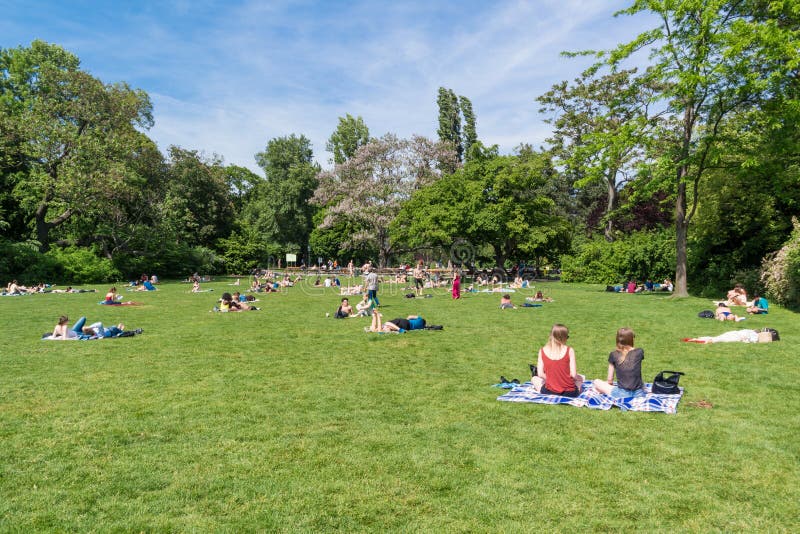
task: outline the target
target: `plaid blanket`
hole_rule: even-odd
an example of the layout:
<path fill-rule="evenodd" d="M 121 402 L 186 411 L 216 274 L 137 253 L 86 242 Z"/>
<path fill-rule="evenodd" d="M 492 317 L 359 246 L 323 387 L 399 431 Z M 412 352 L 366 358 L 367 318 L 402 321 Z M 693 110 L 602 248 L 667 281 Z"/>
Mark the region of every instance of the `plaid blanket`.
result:
<path fill-rule="evenodd" d="M 677 412 L 677 406 L 683 394 L 684 389 L 680 387 L 681 395 L 666 395 L 649 393 L 652 385 L 648 383 L 644 385 L 648 394 L 644 396 L 616 399 L 596 391 L 591 386 L 592 382 L 587 380 L 582 384 L 580 396 L 574 398 L 537 393 L 528 381 L 515 387 L 507 393 L 496 399 L 500 401 L 515 402 L 525 402 L 547 404 L 568 404 L 574 406 L 594 409 L 607 410 L 615 406 L 624 411 L 661 412 L 673 414 Z"/>

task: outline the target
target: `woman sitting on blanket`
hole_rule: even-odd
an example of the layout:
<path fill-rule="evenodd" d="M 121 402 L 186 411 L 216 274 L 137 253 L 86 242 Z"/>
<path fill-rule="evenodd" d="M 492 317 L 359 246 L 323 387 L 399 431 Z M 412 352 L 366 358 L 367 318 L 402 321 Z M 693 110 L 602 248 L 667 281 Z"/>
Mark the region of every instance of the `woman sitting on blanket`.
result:
<path fill-rule="evenodd" d="M 568 328 L 561 324 L 555 324 L 551 330 L 549 339 L 547 344 L 539 350 L 537 361 L 537 375 L 532 378 L 531 382 L 535 390 L 539 393 L 572 397 L 577 397 L 580 393 L 580 389 L 585 377 L 577 373 L 574 349 L 566 344 L 568 337 Z"/>
<path fill-rule="evenodd" d="M 425 320 L 421 317 L 417 315 L 410 315 L 406 318 L 396 318 L 382 323 L 382 316 L 377 309 L 373 310 L 371 327 L 364 329 L 370 332 L 394 332 L 403 333 L 410 330 L 424 329 L 425 325 Z"/>
<path fill-rule="evenodd" d="M 117 287 L 111 287 L 109 291 L 106 295 L 104 300 L 101 304 L 110 305 L 136 305 L 139 303 L 133 301 L 123 302 L 120 301 L 121 297 L 117 293 Z"/>
<path fill-rule="evenodd" d="M 631 328 L 619 328 L 616 337 L 616 349 L 610 353 L 608 360 L 609 364 L 607 382 L 597 379 L 593 381 L 594 389 L 615 399 L 634 397 L 646 395 L 641 372 L 641 364 L 644 357 L 644 351 L 640 348 L 634 348 L 634 342 L 635 334 Z M 616 373 L 617 385 L 613 385 L 613 380 Z"/>
<path fill-rule="evenodd" d="M 341 303 L 336 312 L 333 318 L 338 318 L 338 319 L 350 317 L 353 312 L 353 307 L 349 303 L 349 301 L 347 297 L 341 299 Z"/>

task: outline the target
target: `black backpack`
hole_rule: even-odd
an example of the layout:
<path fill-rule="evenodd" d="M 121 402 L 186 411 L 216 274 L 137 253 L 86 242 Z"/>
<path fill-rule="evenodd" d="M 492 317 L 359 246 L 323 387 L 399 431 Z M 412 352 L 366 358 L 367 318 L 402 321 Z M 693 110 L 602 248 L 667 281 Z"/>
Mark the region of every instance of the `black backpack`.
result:
<path fill-rule="evenodd" d="M 678 386 L 679 378 L 685 373 L 673 371 L 661 371 L 655 377 L 652 384 L 652 393 L 657 394 L 680 394 L 680 390 Z"/>
<path fill-rule="evenodd" d="M 710 310 L 704 310 L 698 313 L 698 317 L 703 318 L 714 318 L 715 316 L 714 312 Z"/>

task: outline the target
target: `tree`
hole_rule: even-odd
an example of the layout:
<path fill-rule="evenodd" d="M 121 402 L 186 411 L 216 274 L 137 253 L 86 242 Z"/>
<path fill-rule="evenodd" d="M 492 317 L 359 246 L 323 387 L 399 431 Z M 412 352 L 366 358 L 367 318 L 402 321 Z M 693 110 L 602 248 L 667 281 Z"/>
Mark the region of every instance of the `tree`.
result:
<path fill-rule="evenodd" d="M 635 77 L 636 70 L 621 70 L 597 77 L 594 68 L 586 71 L 570 85 L 566 81 L 555 85 L 552 89 L 537 99 L 543 106 L 540 111 L 558 114 L 544 121 L 554 125 L 553 136 L 548 140 L 556 157 L 564 167 L 567 174 L 576 178 L 575 187 L 582 188 L 594 183 L 604 184 L 606 195 L 604 236 L 609 242 L 614 239 L 614 220 L 612 215 L 617 205 L 618 191 L 629 179 L 642 155 L 641 140 L 647 133 L 648 127 L 652 122 L 648 115 L 648 106 L 652 98 L 652 92 L 642 80 Z"/>
<path fill-rule="evenodd" d="M 441 87 L 438 90 L 438 95 L 437 102 L 439 110 L 439 126 L 437 132 L 440 141 L 451 143 L 456 150 L 458 162 L 463 161 L 463 148 L 461 142 L 461 125 L 460 110 L 458 98 L 452 90 Z"/>
<path fill-rule="evenodd" d="M 800 43 L 795 27 L 781 24 L 782 15 L 797 7 L 792 3 L 715 0 L 686 0 L 674 2 L 651 0 L 635 0 L 631 6 L 619 13 L 629 15 L 645 12 L 657 15 L 661 21 L 660 26 L 642 33 L 631 42 L 622 44 L 604 56 L 604 63 L 614 68 L 640 50 L 649 48 L 651 65 L 642 76 L 659 89 L 657 95 L 671 114 L 672 126 L 661 131 L 667 148 L 654 165 L 661 169 L 671 169 L 675 193 L 676 268 L 675 281 L 675 296 L 687 296 L 687 235 L 690 222 L 697 208 L 701 181 L 719 153 L 720 126 L 728 115 L 754 107 L 773 90 L 779 90 L 788 70 L 797 68 Z"/>
<path fill-rule="evenodd" d="M 358 148 L 366 144 L 369 140 L 369 130 L 361 116 L 354 118 L 349 113 L 344 117 L 339 117 L 338 126 L 329 139 L 326 145 L 326 150 L 333 154 L 333 164 L 341 164 L 351 157 L 357 152 Z"/>
<path fill-rule="evenodd" d="M 478 140 L 476 126 L 476 120 L 471 101 L 463 96 L 457 96 L 452 89 L 440 87 L 438 91 L 437 103 L 439 110 L 439 126 L 437 132 L 440 141 L 451 143 L 456 150 L 459 162 L 470 159 L 470 150 Z M 450 169 L 451 173 L 456 169 Z"/>
<path fill-rule="evenodd" d="M 478 141 L 476 126 L 476 118 L 474 114 L 472 104 L 470 100 L 463 96 L 459 96 L 459 106 L 464 119 L 463 134 L 461 142 L 464 158 L 467 162 L 471 157 L 470 150 Z"/>
<path fill-rule="evenodd" d="M 403 208 L 391 227 L 397 239 L 416 247 L 448 247 L 461 240 L 472 246 L 472 255 L 485 244 L 492 248 L 496 266 L 504 268 L 506 260 L 517 260 L 555 258 L 567 249 L 571 227 L 550 195 L 554 172 L 547 156 L 542 154 L 519 156 L 498 156 L 496 146 L 486 150 L 476 150 L 476 156 L 455 173 L 415 192 L 412 198 Z M 471 258 L 456 258 L 470 262 Z"/>
<path fill-rule="evenodd" d="M 318 174 L 319 184 L 313 198 L 314 203 L 326 207 L 327 213 L 320 227 L 329 228 L 344 220 L 350 221 L 354 232 L 344 246 L 351 249 L 367 244 L 375 247 L 379 252 L 379 266 L 385 266 L 393 249 L 389 233 L 389 225 L 414 191 L 433 182 L 442 175 L 442 166 L 453 167 L 457 166 L 455 151 L 446 143 L 432 141 L 416 135 L 411 140 L 402 140 L 390 133 L 378 139 L 373 139 L 359 149 L 353 157 L 329 171 Z"/>
<path fill-rule="evenodd" d="M 224 165 L 219 157 L 206 158 L 197 151 L 171 146 L 169 152 L 168 182 L 161 207 L 166 225 L 161 226 L 165 237 L 173 238 L 182 243 L 213 248 L 218 239 L 229 235 L 233 224 L 233 207 Z"/>
<path fill-rule="evenodd" d="M 298 136 L 293 134 L 287 137 L 272 138 L 264 151 L 256 154 L 256 161 L 265 172 L 266 180 L 255 187 L 245 212 L 249 225 L 259 229 L 267 242 L 278 243 L 285 252 L 302 254 L 307 250 L 309 236 L 313 228 L 313 217 L 317 207 L 309 201 L 317 187 L 317 174 L 320 170 L 318 165 L 313 162 L 313 150 L 310 142 L 304 135 Z"/>
<path fill-rule="evenodd" d="M 0 49 L 0 123 L 10 128 L 4 135 L 4 144 L 12 145 L 13 196 L 25 218 L 35 229 L 35 237 L 43 251 L 49 249 L 52 230 L 98 203 L 104 192 L 113 189 L 124 169 L 125 161 L 140 137 L 136 127 L 148 129 L 152 124 L 152 108 L 148 97 L 143 91 L 130 89 L 125 83 L 107 85 L 80 69 L 78 58 L 55 45 L 34 41 L 30 48 Z"/>

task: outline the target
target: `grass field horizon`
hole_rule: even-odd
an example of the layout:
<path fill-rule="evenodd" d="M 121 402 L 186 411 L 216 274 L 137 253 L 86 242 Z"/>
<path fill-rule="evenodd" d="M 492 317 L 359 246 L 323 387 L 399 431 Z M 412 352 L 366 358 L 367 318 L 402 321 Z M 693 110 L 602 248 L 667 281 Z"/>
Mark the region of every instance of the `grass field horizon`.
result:
<path fill-rule="evenodd" d="M 228 278 L 202 285 L 214 292 L 191 294 L 187 283 L 163 282 L 157 292 L 121 292 L 142 306 L 99 306 L 107 285 L 88 285 L 99 292 L 0 298 L 0 315 L 5 339 L 0 380 L 0 531 L 445 531 L 468 532 L 610 530 L 686 531 L 796 531 L 800 525 L 798 355 L 797 313 L 777 307 L 737 324 L 697 318 L 697 312 L 714 307 L 709 299 L 606 293 L 603 286 L 544 282 L 511 295 L 518 306 L 538 288 L 556 300 L 541 307 L 499 310 L 500 294 L 469 294 L 454 302 L 445 289 L 427 290 L 434 298 L 405 299 L 406 289 L 383 283 L 379 296 L 386 319 L 416 313 L 445 329 L 386 336 L 363 332 L 369 319 L 332 319 L 340 298 L 337 289 L 300 285 L 282 293 L 258 295 L 260 311 L 222 314 L 209 312 L 222 292 L 236 289 Z M 648 381 L 662 369 L 683 371 L 684 396 L 675 415 L 496 402 L 502 390 L 490 387 L 502 376 L 524 380 L 553 323 L 567 324 L 581 374 L 603 378 L 617 327 L 631 326 L 645 351 L 644 378 Z M 39 339 L 62 314 L 144 329 L 143 336 L 99 341 L 47 342 Z M 680 338 L 768 326 L 780 331 L 780 343 L 689 345 Z"/>

